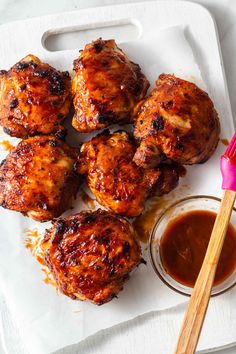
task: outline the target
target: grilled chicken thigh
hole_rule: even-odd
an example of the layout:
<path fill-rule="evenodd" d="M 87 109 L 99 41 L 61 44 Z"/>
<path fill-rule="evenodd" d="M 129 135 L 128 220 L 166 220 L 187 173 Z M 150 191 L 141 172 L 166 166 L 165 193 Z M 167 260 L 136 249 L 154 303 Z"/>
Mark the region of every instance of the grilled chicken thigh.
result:
<path fill-rule="evenodd" d="M 149 83 L 141 71 L 139 66 L 129 60 L 122 50 L 118 48 L 114 40 L 105 40 L 99 39 L 86 45 L 79 58 L 74 61 L 74 66 L 75 76 L 72 83 L 72 89 L 75 112 L 72 123 L 73 127 L 80 132 L 88 132 L 106 127 L 109 125 L 117 123 L 121 124 L 132 122 L 132 114 L 134 107 L 138 101 L 144 98 L 149 85 Z"/>
<path fill-rule="evenodd" d="M 178 182 L 179 174 L 179 167 L 173 164 L 167 165 L 161 165 L 157 168 L 144 170 L 142 167 L 138 167 L 132 160 L 135 153 L 136 147 L 126 131 L 120 131 L 110 134 L 106 131 L 82 145 L 81 151 L 78 163 L 78 172 L 87 176 L 87 183 L 99 203 L 115 213 L 129 217 L 134 217 L 140 214 L 143 210 L 145 201 L 151 193 L 160 195 L 166 193 L 175 188 Z"/>
<path fill-rule="evenodd" d="M 46 221 L 58 216 L 64 211 L 71 206 L 72 198 L 75 197 L 79 184 L 79 178 L 75 171 L 74 166 L 78 152 L 77 149 L 72 148 L 62 141 L 52 136 L 35 136 L 22 141 L 17 146 L 2 162 L 0 169 L 0 203 L 2 207 L 12 210 L 18 211 L 39 221 Z"/>
<path fill-rule="evenodd" d="M 156 88 L 152 91 L 150 95 L 137 109 L 138 113 L 136 119 L 134 135 L 136 139 L 140 144 L 134 157 L 135 163 L 143 167 L 153 167 L 166 157 L 181 164 L 192 164 L 205 162 L 213 153 L 218 143 L 220 128 L 218 116 L 211 100 L 208 95 L 194 84 L 171 75 L 161 74 L 156 83 Z"/>
<path fill-rule="evenodd" d="M 0 70 L 0 123 L 3 127 L 5 132 L 15 137 L 24 138 L 39 134 L 63 133 L 64 128 L 61 124 L 68 114 L 71 103 L 71 84 L 70 77 L 68 72 L 62 72 L 58 71 L 47 64 L 42 62 L 36 57 L 32 55 L 28 55 L 15 65 L 8 71 Z"/>
<path fill-rule="evenodd" d="M 134 236 L 134 232 L 130 224 L 124 219 L 110 214 L 103 210 L 98 210 L 94 212 L 86 211 L 76 214 L 64 219 L 60 218 L 54 221 L 52 227 L 46 231 L 45 237 L 42 246 L 45 256 L 45 262 L 49 268 L 57 284 L 60 291 L 73 299 L 89 300 L 98 305 L 103 304 L 113 299 L 123 287 L 124 282 L 129 278 L 129 274 L 141 261 L 141 250 Z"/>

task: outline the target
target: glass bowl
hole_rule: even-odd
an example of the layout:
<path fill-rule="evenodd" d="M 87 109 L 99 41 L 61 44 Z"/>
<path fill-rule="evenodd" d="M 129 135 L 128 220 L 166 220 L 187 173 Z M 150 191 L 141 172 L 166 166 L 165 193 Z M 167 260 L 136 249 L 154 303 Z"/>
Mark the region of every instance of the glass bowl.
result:
<path fill-rule="evenodd" d="M 162 263 L 160 252 L 160 240 L 166 228 L 170 221 L 184 213 L 189 211 L 200 210 L 205 210 L 217 213 L 220 206 L 221 199 L 211 196 L 198 195 L 200 196 L 193 196 L 182 199 L 173 204 L 164 211 L 155 224 L 149 239 L 149 251 L 152 265 L 156 273 L 163 282 L 173 290 L 183 295 L 190 296 L 193 289 L 178 282 L 167 273 Z M 222 282 L 214 286 L 213 287 L 211 296 L 215 296 L 223 293 L 235 286 L 236 282 L 236 267 L 231 275 Z M 233 208 L 232 214 L 230 222 L 236 230 L 236 209 Z"/>

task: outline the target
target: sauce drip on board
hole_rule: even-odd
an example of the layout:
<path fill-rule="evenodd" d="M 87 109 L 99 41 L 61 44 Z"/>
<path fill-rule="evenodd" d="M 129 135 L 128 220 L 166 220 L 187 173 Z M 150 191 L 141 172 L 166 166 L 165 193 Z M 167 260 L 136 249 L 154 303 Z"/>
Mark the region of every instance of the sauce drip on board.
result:
<path fill-rule="evenodd" d="M 12 151 L 15 147 L 13 145 L 12 146 L 8 140 L 4 140 L 0 142 L 0 143 L 2 147 L 5 151 Z"/>
<path fill-rule="evenodd" d="M 168 202 L 168 201 L 163 198 L 157 197 L 153 197 L 149 202 L 149 204 L 146 210 L 139 216 L 133 221 L 133 226 L 136 232 L 137 238 L 141 241 L 145 243 L 148 241 L 150 234 L 155 223 L 159 215 L 163 210 Z"/>
<path fill-rule="evenodd" d="M 25 235 L 24 244 L 25 246 L 31 253 L 35 258 L 41 265 L 41 269 L 43 272 L 45 276 L 43 280 L 46 284 L 50 284 L 55 287 L 57 288 L 56 282 L 54 280 L 50 271 L 46 265 L 45 264 L 44 258 L 44 254 L 41 248 L 41 242 L 43 238 L 43 234 L 36 228 L 32 229 L 26 229 L 25 231 Z"/>
<path fill-rule="evenodd" d="M 32 229 L 26 229 L 25 232 L 24 244 L 25 246 L 38 261 L 43 265 L 44 265 L 44 260 L 43 253 L 40 247 L 40 244 L 43 236 L 42 235 L 36 228 Z"/>
<path fill-rule="evenodd" d="M 223 145 L 228 146 L 229 144 L 229 143 L 228 139 L 221 139 L 221 141 Z"/>
<path fill-rule="evenodd" d="M 215 220 L 216 214 L 209 211 L 197 210 L 182 214 L 169 223 L 161 239 L 160 246 L 160 254 L 163 266 L 168 274 L 178 282 L 193 288 L 202 265 Z M 236 267 L 236 232 L 232 225 L 229 225 L 224 244 L 218 265 L 215 278 L 214 285 L 216 285 L 222 282 L 233 272 Z"/>
<path fill-rule="evenodd" d="M 138 239 L 143 243 L 147 243 L 152 230 L 158 218 L 162 213 L 174 200 L 178 200 L 182 194 L 188 195 L 188 185 L 182 185 L 177 188 L 167 195 L 159 196 L 154 196 L 147 201 L 144 212 L 142 214 L 135 218 L 132 224 L 135 230 Z M 184 176 L 186 173 L 186 169 L 181 166 L 181 176 Z"/>
<path fill-rule="evenodd" d="M 95 199 L 92 199 L 82 188 L 81 194 L 80 192 L 80 196 L 82 200 L 87 207 L 93 210 L 97 209 L 96 208 L 95 203 Z"/>

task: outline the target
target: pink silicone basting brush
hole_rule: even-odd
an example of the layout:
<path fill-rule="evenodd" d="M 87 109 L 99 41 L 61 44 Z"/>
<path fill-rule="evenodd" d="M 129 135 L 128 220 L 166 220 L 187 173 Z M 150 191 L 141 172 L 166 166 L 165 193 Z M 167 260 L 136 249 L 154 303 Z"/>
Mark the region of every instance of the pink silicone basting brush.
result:
<path fill-rule="evenodd" d="M 236 194 L 236 134 L 235 134 L 228 147 L 225 153 L 221 158 L 220 164 L 223 180 L 222 187 L 225 191 L 221 202 L 220 209 L 215 222 L 205 257 L 191 296 L 186 312 L 179 337 L 175 354 L 191 354 L 195 352 L 201 330 L 204 320 L 210 297 L 216 271 L 224 241 L 231 215 L 235 200 Z"/>

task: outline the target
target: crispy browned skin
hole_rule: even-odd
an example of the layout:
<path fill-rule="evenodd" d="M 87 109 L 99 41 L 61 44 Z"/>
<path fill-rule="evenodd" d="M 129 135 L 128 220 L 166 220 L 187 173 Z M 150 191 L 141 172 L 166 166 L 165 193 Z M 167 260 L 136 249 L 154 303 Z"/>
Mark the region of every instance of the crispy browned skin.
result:
<path fill-rule="evenodd" d="M 198 88 L 195 84 L 175 77 L 176 76 L 161 74 L 156 83 L 156 88 L 152 91 L 150 95 L 139 108 L 134 133 L 136 139 L 141 143 L 135 155 L 134 160 L 138 165 L 145 167 L 156 166 L 162 159 L 164 154 L 169 158 L 181 164 L 192 164 L 205 162 L 213 153 L 218 143 L 220 128 L 218 116 L 212 102 L 207 93 Z"/>
<path fill-rule="evenodd" d="M 47 64 L 42 62 L 36 57 L 32 55 L 28 55 L 12 67 L 8 72 L 2 70 L 0 73 L 0 123 L 3 127 L 6 133 L 16 137 L 23 138 L 39 134 L 44 134 L 59 133 L 65 129 L 61 124 L 68 114 L 71 103 L 71 84 L 70 77 L 68 72 L 62 72 L 58 71 Z"/>
<path fill-rule="evenodd" d="M 49 229 L 46 232 L 42 247 L 45 253 L 45 260 L 61 292 L 73 299 L 89 300 L 96 304 L 101 305 L 113 299 L 123 287 L 124 282 L 129 278 L 129 274 L 141 261 L 141 250 L 134 236 L 134 232 L 131 225 L 124 219 L 110 214 L 100 209 L 94 212 L 86 211 L 76 214 L 64 219 L 61 218 L 53 222 L 53 226 Z"/>
<path fill-rule="evenodd" d="M 71 206 L 72 200 L 75 196 L 79 185 L 79 178 L 75 170 L 74 166 L 78 152 L 77 149 L 72 148 L 60 140 L 52 136 L 35 136 L 22 141 L 17 146 L 2 162 L 0 169 L 0 203 L 2 207 L 12 210 L 18 211 L 39 221 L 46 221 L 58 216 L 64 211 Z"/>
<path fill-rule="evenodd" d="M 132 114 L 134 107 L 138 101 L 144 98 L 149 85 L 149 83 L 141 71 L 140 66 L 130 61 L 124 53 L 117 46 L 114 40 L 105 40 L 99 39 L 86 45 L 84 50 L 80 52 L 80 57 L 74 61 L 74 66 L 75 76 L 72 83 L 73 100 L 74 104 L 75 112 L 72 123 L 73 127 L 80 132 L 88 132 L 106 127 L 109 125 L 117 123 L 126 123 L 131 122 Z"/>
<path fill-rule="evenodd" d="M 178 167 L 171 165 L 162 165 L 158 168 L 145 170 L 137 165 L 132 161 L 136 148 L 134 143 L 130 138 L 127 132 L 121 131 L 111 134 L 107 131 L 82 145 L 81 152 L 78 163 L 78 173 L 87 175 L 87 183 L 99 203 L 115 213 L 129 217 L 134 217 L 140 214 L 143 210 L 146 198 L 152 193 L 160 194 L 167 193 L 177 185 L 179 176 Z"/>

